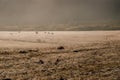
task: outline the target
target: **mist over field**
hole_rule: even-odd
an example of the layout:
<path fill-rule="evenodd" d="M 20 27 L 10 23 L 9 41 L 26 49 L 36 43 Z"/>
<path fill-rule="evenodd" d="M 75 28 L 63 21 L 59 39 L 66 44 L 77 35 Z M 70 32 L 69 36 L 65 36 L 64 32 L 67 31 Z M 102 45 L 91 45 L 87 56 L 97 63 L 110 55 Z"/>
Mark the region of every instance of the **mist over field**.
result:
<path fill-rule="evenodd" d="M 69 30 L 68 27 L 71 30 L 74 30 L 74 29 L 71 29 L 70 25 L 74 27 L 73 25 L 77 25 L 91 23 L 109 23 L 118 24 L 120 20 L 120 0 L 0 0 L 0 26 L 1 24 L 0 30 L 21 30 L 22 27 L 22 30 L 54 30 L 54 27 L 56 31 L 57 30 L 62 27 L 63 28 L 59 30 Z M 75 30 L 79 30 L 83 30 L 79 25 L 77 28 L 75 27 Z M 23 27 L 21 26 L 26 25 L 33 26 L 31 27 Z M 62 26 L 58 26 L 58 24 L 62 24 Z M 40 25 L 42 25 L 48 26 L 46 27 Z M 51 27 L 50 25 L 55 25 Z M 37 24 L 37 28 L 35 27 Z M 63 25 L 67 25 L 67 29 L 66 26 Z M 120 28 L 116 28 L 114 29 L 118 29 Z M 113 27 L 115 26 L 110 26 Z M 90 29 L 85 29 L 88 30 Z"/>

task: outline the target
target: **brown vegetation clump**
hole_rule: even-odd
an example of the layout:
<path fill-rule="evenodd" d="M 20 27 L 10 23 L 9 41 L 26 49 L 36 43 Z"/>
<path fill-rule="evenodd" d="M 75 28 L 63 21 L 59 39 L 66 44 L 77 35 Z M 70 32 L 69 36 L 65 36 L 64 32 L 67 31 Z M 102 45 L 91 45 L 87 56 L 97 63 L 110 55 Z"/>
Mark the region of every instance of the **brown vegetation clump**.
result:
<path fill-rule="evenodd" d="M 80 52 L 80 50 L 75 50 L 72 52 Z"/>
<path fill-rule="evenodd" d="M 4 80 L 13 80 L 9 78 L 5 78 L 7 79 L 1 79 Z"/>
<path fill-rule="evenodd" d="M 28 53 L 28 52 L 24 50 L 20 50 L 19 53 L 23 54 Z"/>
<path fill-rule="evenodd" d="M 66 49 L 62 46 L 60 46 L 56 49 L 61 50 Z"/>
<path fill-rule="evenodd" d="M 36 63 L 40 64 L 44 64 L 44 61 L 43 60 L 38 60 L 40 61 Z"/>

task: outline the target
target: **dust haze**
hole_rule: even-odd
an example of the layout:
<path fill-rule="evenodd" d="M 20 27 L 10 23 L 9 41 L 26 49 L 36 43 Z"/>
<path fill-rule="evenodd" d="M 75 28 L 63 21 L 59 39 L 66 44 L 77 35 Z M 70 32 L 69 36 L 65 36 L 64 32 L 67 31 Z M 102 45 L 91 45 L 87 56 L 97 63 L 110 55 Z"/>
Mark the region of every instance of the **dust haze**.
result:
<path fill-rule="evenodd" d="M 0 0 L 0 80 L 120 80 L 120 9 L 119 11 L 120 5 L 120 0 Z"/>
<path fill-rule="evenodd" d="M 49 24 L 47 25 L 56 24 L 71 24 L 78 23 L 76 24 L 84 23 L 88 23 L 95 22 L 93 23 L 100 22 L 118 21 L 120 20 L 120 1 L 118 0 L 0 0 L 0 25 L 40 25 Z"/>

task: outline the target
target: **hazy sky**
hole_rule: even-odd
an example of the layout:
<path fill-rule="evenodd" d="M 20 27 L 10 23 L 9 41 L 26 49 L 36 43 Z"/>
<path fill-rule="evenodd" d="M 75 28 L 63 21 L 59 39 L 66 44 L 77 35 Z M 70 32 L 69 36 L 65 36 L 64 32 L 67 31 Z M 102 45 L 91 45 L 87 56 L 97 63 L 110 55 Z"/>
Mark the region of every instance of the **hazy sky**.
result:
<path fill-rule="evenodd" d="M 0 0 L 0 24 L 9 25 L 15 25 L 22 24 L 20 25 L 27 24 L 64 24 L 73 23 L 92 22 L 107 21 L 116 20 L 120 20 L 120 0 Z"/>

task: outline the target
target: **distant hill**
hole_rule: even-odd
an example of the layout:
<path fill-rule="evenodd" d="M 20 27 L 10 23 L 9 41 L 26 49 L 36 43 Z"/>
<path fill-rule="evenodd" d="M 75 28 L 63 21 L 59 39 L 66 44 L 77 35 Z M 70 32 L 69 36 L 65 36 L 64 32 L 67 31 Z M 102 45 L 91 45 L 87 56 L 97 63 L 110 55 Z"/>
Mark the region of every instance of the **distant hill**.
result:
<path fill-rule="evenodd" d="M 64 24 L 50 25 L 41 25 L 43 26 L 39 25 L 26 25 L 12 26 L 0 26 L 0 31 L 86 31 L 101 30 L 120 30 L 120 23 L 98 23 L 100 24 L 96 23 L 92 24 L 94 23 L 86 23 L 84 24 Z"/>

